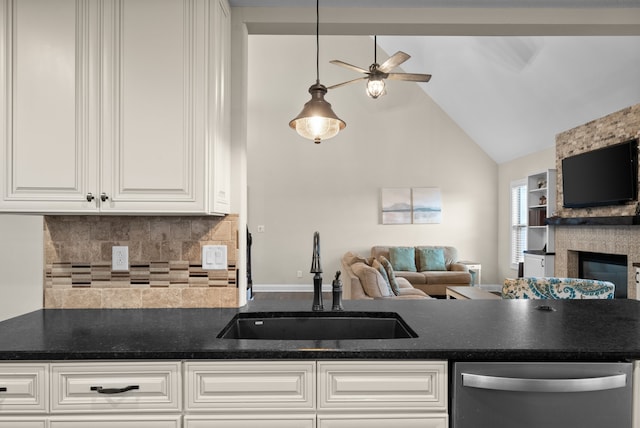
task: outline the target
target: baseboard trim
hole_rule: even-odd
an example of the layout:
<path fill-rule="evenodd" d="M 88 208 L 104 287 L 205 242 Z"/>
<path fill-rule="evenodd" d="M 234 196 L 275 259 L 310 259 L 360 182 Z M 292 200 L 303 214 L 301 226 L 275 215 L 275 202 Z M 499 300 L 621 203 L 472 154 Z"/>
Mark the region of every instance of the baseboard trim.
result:
<path fill-rule="evenodd" d="M 253 284 L 253 292 L 285 292 L 289 293 L 294 292 L 302 292 L 313 293 L 313 284 Z M 332 284 L 322 284 L 322 292 L 332 292 Z"/>

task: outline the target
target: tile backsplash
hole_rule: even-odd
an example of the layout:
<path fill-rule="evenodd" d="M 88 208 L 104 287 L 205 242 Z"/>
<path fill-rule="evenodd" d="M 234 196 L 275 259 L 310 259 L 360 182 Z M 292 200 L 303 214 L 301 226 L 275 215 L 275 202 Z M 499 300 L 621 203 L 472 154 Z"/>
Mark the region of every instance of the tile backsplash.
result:
<path fill-rule="evenodd" d="M 44 276 L 44 307 L 49 308 L 135 308 L 168 307 L 236 307 L 238 303 L 236 272 L 238 245 L 238 215 L 229 215 L 224 217 L 194 216 L 44 216 L 45 271 Z M 225 245 L 227 249 L 227 270 L 202 270 L 201 249 L 203 245 Z M 129 246 L 129 271 L 111 271 L 112 246 Z"/>

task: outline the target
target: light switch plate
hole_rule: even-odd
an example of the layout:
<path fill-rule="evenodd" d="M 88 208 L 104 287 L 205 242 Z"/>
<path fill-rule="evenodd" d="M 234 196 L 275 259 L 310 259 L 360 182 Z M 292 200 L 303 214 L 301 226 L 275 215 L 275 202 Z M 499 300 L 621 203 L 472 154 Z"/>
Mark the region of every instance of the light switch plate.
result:
<path fill-rule="evenodd" d="M 202 266 L 204 270 L 227 270 L 227 247 L 223 245 L 206 245 L 202 247 Z"/>

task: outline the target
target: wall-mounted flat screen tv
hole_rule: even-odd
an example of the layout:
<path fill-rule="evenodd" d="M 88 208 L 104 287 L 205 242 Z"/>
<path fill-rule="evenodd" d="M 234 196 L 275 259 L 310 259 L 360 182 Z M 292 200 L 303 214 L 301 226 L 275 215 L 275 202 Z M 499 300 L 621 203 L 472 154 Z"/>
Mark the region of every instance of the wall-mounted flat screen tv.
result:
<path fill-rule="evenodd" d="M 613 205 L 637 200 L 638 188 L 638 138 L 626 142 L 594 150 L 562 159 L 563 197 L 563 207 L 572 208 Z"/>

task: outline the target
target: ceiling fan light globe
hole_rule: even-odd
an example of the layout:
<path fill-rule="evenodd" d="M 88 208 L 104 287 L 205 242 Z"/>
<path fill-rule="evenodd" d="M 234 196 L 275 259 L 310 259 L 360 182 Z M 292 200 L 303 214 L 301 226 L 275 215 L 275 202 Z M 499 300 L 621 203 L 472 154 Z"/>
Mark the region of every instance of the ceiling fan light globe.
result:
<path fill-rule="evenodd" d="M 338 132 L 346 127 L 346 123 L 339 118 L 333 111 L 330 104 L 323 98 L 327 91 L 326 87 L 318 82 L 309 88 L 311 99 L 306 103 L 298 116 L 289 122 L 289 126 L 294 129 L 302 137 L 313 141 L 319 143 L 324 140 L 334 137 Z"/>
<path fill-rule="evenodd" d="M 376 100 L 379 96 L 386 94 L 385 88 L 385 84 L 384 80 L 378 80 L 370 79 L 367 84 L 367 88 L 366 91 L 368 96 Z"/>

